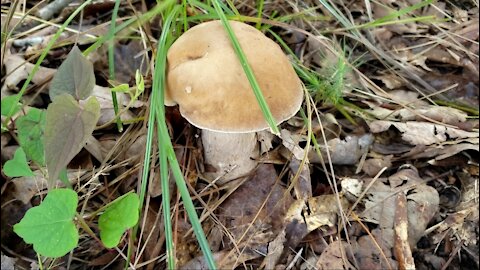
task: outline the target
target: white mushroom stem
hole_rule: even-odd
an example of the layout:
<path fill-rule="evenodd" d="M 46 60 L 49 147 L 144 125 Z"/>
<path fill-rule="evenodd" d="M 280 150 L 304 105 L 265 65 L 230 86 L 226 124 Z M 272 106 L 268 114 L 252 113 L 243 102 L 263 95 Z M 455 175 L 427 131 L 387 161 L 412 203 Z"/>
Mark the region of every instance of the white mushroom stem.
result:
<path fill-rule="evenodd" d="M 202 130 L 202 142 L 204 150 L 204 162 L 216 170 L 215 172 L 206 171 L 205 176 L 212 181 L 216 180 L 216 183 L 221 185 L 229 181 L 249 174 L 258 165 L 259 150 L 259 146 L 255 132 L 249 133 L 223 133 L 206 130 Z"/>

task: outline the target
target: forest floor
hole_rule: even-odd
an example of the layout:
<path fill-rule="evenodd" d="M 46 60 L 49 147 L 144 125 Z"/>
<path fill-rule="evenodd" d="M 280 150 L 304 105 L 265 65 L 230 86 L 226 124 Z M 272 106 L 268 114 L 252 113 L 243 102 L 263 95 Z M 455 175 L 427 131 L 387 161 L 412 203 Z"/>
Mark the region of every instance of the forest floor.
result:
<path fill-rule="evenodd" d="M 1 80 L 2 120 L 1 147 L 1 269 L 164 269 L 174 266 L 180 269 L 210 269 L 209 258 L 222 269 L 479 269 L 479 1 L 385 1 L 295 1 L 249 0 L 220 2 L 228 19 L 249 23 L 281 46 L 306 88 L 301 111 L 280 125 L 278 136 L 263 132 L 256 135 L 261 149 L 254 160 L 259 164 L 245 176 L 225 183 L 210 178 L 211 166 L 205 164 L 201 130 L 186 121 L 177 106 L 156 109 L 156 122 L 150 115 L 162 87 L 158 82 L 166 75 L 157 69 L 171 43 L 194 25 L 220 17 L 213 1 L 121 1 L 64 1 L 66 5 L 51 8 L 45 1 L 2 1 Z M 116 242 L 108 246 L 101 219 L 108 214 L 115 215 Z M 71 200 L 54 199 L 53 186 L 76 191 Z M 17 225 L 30 209 L 42 209 L 27 227 Z M 54 236 L 65 232 L 65 226 L 73 226 L 73 235 Z M 44 200 L 48 193 L 54 206 L 48 209 Z M 71 211 L 57 209 L 74 202 Z M 202 246 L 207 245 L 212 253 L 204 256 Z M 58 219 L 62 212 L 68 211 L 67 219 Z M 73 94 L 67 98 L 57 92 Z M 111 27 L 116 15 L 116 29 Z"/>

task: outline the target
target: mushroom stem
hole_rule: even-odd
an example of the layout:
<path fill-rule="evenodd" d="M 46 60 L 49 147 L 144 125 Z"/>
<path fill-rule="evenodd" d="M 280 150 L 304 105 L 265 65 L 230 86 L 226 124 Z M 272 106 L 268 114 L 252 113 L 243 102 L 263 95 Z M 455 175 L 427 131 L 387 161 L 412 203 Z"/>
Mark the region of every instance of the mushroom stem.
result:
<path fill-rule="evenodd" d="M 211 131 L 202 129 L 202 142 L 204 150 L 204 163 L 212 169 L 207 169 L 204 175 L 210 180 L 217 180 L 216 183 L 221 185 L 229 181 L 245 175 L 251 172 L 258 165 L 259 150 L 259 146 L 255 132 L 247 133 L 224 133 Z"/>

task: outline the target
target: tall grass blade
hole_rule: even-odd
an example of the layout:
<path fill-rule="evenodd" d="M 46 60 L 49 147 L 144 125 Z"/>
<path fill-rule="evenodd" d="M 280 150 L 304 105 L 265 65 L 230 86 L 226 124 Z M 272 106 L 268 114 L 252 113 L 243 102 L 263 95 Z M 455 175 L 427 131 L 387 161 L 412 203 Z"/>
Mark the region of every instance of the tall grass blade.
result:
<path fill-rule="evenodd" d="M 166 59 L 167 49 L 166 42 L 170 29 L 171 21 L 174 16 L 172 15 L 177 13 L 180 6 L 176 6 L 168 17 L 163 27 L 160 41 L 158 45 L 158 51 L 155 63 L 155 69 L 152 88 L 152 103 L 155 107 L 156 117 L 159 133 L 160 154 L 166 155 L 169 164 L 174 177 L 188 216 L 197 239 L 202 250 L 209 269 L 216 269 L 215 262 L 194 206 L 177 160 L 173 148 L 165 121 L 164 97 L 165 73 L 166 69 Z M 162 189 L 163 197 L 168 191 L 168 176 L 162 179 L 162 185 L 167 188 Z M 164 207 L 165 219 L 170 219 L 166 216 L 170 201 Z M 167 245 L 171 242 L 173 247 L 173 240 L 167 241 Z M 170 221 L 165 220 L 165 226 Z M 171 224 L 169 229 L 171 230 Z"/>
<path fill-rule="evenodd" d="M 232 43 L 234 49 L 254 92 L 256 98 L 264 116 L 271 129 L 272 133 L 276 134 L 280 134 L 279 130 L 276 124 L 276 122 L 261 91 L 258 83 L 255 78 L 253 71 L 248 63 L 247 59 L 232 29 L 218 0 L 211 0 L 214 6 L 218 16 L 221 20 L 224 27 Z"/>

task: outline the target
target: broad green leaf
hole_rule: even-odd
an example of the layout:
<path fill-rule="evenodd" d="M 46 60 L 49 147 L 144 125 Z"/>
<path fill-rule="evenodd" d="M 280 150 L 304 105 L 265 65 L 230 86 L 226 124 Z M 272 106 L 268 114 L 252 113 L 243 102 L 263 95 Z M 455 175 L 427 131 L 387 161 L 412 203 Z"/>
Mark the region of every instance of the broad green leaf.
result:
<path fill-rule="evenodd" d="M 76 45 L 71 51 L 64 62 L 60 66 L 55 74 L 50 86 L 49 94 L 52 101 L 56 97 L 62 94 L 69 94 L 78 100 L 83 100 L 90 96 L 95 85 L 95 78 L 92 63 L 85 58 Z"/>
<path fill-rule="evenodd" d="M 100 115 L 100 107 L 98 102 L 95 97 L 91 97 L 81 105 L 70 95 L 60 95 L 55 98 L 52 103 L 48 106 L 46 118 L 45 137 L 45 159 L 49 175 L 49 186 L 51 187 L 58 178 L 61 170 L 65 168 L 72 159 L 78 154 L 85 144 L 88 137 L 92 134 Z"/>
<path fill-rule="evenodd" d="M 138 222 L 139 214 L 139 199 L 137 193 L 131 193 L 112 203 L 99 218 L 100 239 L 108 249 L 117 246 L 123 234 L 127 229 L 133 227 Z"/>
<path fill-rule="evenodd" d="M 75 215 L 78 202 L 78 196 L 73 190 L 67 189 L 54 189 L 49 192 L 41 204 L 28 210 L 25 215 L 19 223 L 15 224 L 13 228 L 15 233 L 22 237 L 26 243 L 31 244 L 36 252 L 43 256 L 55 258 L 63 256 L 77 246 L 79 238 L 78 230 L 73 222 L 73 218 Z"/>
<path fill-rule="evenodd" d="M 18 132 L 18 136 L 19 142 L 26 154 L 28 158 L 38 163 L 43 166 L 45 162 L 44 155 L 44 148 L 43 139 L 45 127 L 46 111 L 34 108 L 31 108 L 26 115 L 19 117 L 16 123 L 17 128 Z"/>
<path fill-rule="evenodd" d="M 24 150 L 20 146 L 16 151 L 12 160 L 8 160 L 5 164 L 3 168 L 4 174 L 10 177 L 12 177 L 33 176 L 35 176 L 34 175 L 28 164 Z"/>
<path fill-rule="evenodd" d="M 12 113 L 12 115 L 19 111 L 21 107 L 21 104 L 17 102 L 18 96 L 14 95 L 11 96 L 7 96 L 7 97 L 1 99 L 1 115 L 3 116 L 7 116 L 11 111 Z"/>

